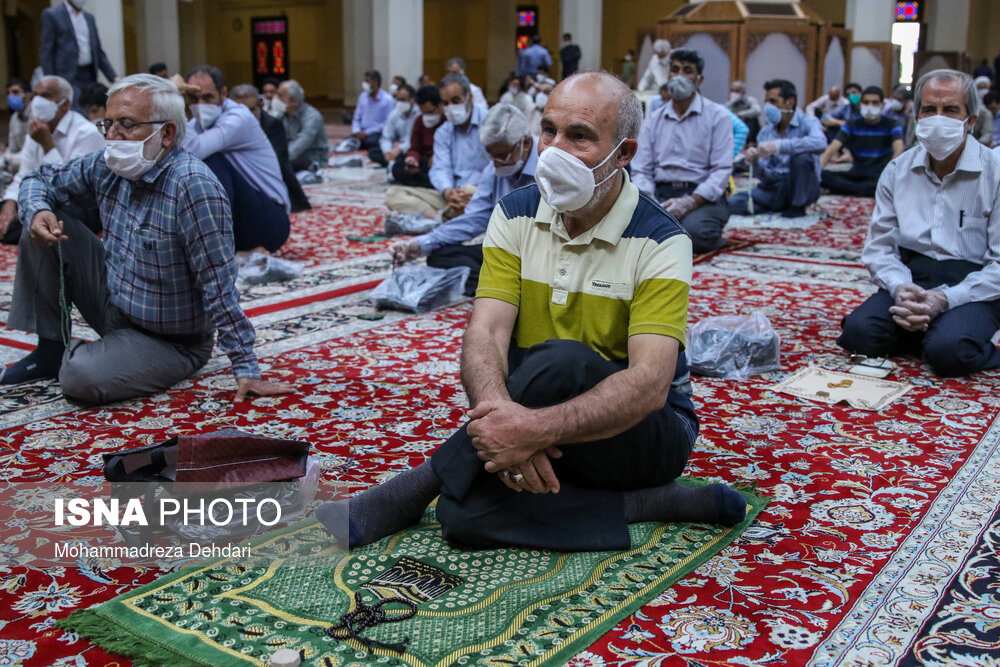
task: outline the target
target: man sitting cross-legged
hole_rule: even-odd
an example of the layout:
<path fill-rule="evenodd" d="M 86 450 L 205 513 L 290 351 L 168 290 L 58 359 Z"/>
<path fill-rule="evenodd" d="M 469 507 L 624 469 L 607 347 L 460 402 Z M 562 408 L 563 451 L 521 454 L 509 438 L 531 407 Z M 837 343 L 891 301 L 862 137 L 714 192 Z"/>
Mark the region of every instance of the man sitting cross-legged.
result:
<path fill-rule="evenodd" d="M 204 163 L 179 147 L 186 129 L 183 99 L 172 82 L 146 73 L 121 78 L 109 91 L 107 117 L 100 125 L 107 137 L 107 150 L 73 159 L 61 165 L 44 165 L 24 178 L 19 201 L 21 211 L 31 230 L 20 241 L 8 327 L 38 333 L 38 349 L 3 371 L 0 382 L 10 384 L 58 376 L 64 394 L 87 403 L 99 404 L 156 393 L 194 374 L 210 359 L 215 331 L 237 377 L 237 402 L 248 393 L 267 395 L 292 392 L 292 385 L 262 382 L 254 349 L 254 329 L 239 305 L 230 207 L 224 188 Z M 92 342 L 74 340 L 66 349 L 61 324 L 60 283 L 64 282 L 66 298 L 102 338 Z M 73 218 L 59 218 L 59 204 L 67 201 L 99 209 L 105 233 L 101 240 Z"/>
<path fill-rule="evenodd" d="M 825 167 L 846 147 L 853 157 L 853 165 L 848 172 L 840 172 L 824 169 L 821 173 L 821 184 L 832 193 L 869 197 L 874 196 L 879 177 L 890 160 L 900 155 L 904 150 L 903 128 L 894 120 L 883 114 L 883 90 L 876 86 L 870 86 L 863 91 L 860 107 L 862 119 L 848 121 L 820 157 L 821 166 Z"/>
<path fill-rule="evenodd" d="M 616 550 L 630 547 L 628 523 L 643 521 L 703 521 L 734 525 L 745 517 L 745 498 L 721 484 L 692 489 L 678 483 L 695 440 L 698 424 L 690 398 L 673 386 L 675 368 L 684 366 L 682 351 L 692 267 L 691 241 L 677 222 L 631 183 L 624 169 L 634 155 L 642 113 L 641 104 L 622 82 L 605 71 L 573 74 L 556 87 L 545 108 L 535 181 L 503 198 L 493 212 L 484 244 L 484 264 L 474 312 L 464 337 L 461 375 L 472 406 L 468 421 L 423 464 L 344 503 L 325 504 L 316 514 L 328 529 L 348 525 L 350 547 L 365 545 L 414 523 L 438 494 L 437 516 L 448 541 L 478 547 L 520 545 L 561 550 Z"/>

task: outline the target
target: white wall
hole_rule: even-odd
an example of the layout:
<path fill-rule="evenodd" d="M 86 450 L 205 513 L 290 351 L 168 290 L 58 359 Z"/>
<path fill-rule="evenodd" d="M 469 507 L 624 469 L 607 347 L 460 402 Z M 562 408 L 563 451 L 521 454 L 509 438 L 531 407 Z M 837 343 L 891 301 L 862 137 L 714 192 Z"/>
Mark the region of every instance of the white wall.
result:
<path fill-rule="evenodd" d="M 705 61 L 704 80 L 699 91 L 707 98 L 718 103 L 725 103 L 728 99 L 731 67 L 728 53 L 721 48 L 709 34 L 700 32 L 691 34 L 681 48 L 698 50 Z"/>
<path fill-rule="evenodd" d="M 833 85 L 842 86 L 848 81 L 845 81 L 846 67 L 844 50 L 844 46 L 839 37 L 834 36 L 830 42 L 829 48 L 824 58 L 823 87 L 821 94 L 827 92 Z"/>
<path fill-rule="evenodd" d="M 766 81 L 778 78 L 787 80 L 794 84 L 798 93 L 798 107 L 804 107 L 810 100 L 803 98 L 806 93 L 807 63 L 805 57 L 784 33 L 772 33 L 766 37 L 748 57 L 746 65 L 747 79 L 746 84 L 748 93 L 759 99 L 763 98 L 763 86 Z"/>

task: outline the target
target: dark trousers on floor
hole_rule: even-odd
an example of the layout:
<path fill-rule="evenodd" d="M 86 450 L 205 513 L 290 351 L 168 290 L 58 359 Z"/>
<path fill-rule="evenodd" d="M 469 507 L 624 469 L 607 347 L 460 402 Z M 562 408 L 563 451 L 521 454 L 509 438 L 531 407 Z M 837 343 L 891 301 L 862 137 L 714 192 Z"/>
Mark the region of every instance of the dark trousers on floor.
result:
<path fill-rule="evenodd" d="M 368 157 L 384 168 L 388 163 L 379 144 L 381 132 L 367 133 L 363 142 L 362 140 L 361 148 L 368 151 Z"/>
<path fill-rule="evenodd" d="M 79 310 L 85 320 L 102 338 L 93 342 L 73 340 L 66 351 L 59 374 L 59 380 L 65 395 L 89 404 L 100 404 L 158 393 L 190 376 L 207 362 L 213 349 L 212 331 L 182 336 L 157 336 L 132 324 L 124 313 L 111 304 L 106 275 L 105 253 L 102 241 L 77 220 L 58 212 L 68 239 L 61 244 L 67 297 Z M 12 328 L 36 333 L 42 338 L 61 341 L 59 298 L 59 264 L 56 248 L 42 248 L 34 244 L 25 232 L 19 245 L 12 302 L 7 324 Z"/>
<path fill-rule="evenodd" d="M 1000 301 L 968 303 L 946 311 L 933 320 L 926 332 L 909 332 L 895 324 L 888 309 L 895 304 L 894 298 L 885 290 L 879 290 L 842 321 L 842 333 L 836 343 L 850 352 L 880 357 L 906 355 L 921 358 L 930 365 L 935 374 L 945 377 L 960 377 L 982 370 L 1000 367 L 1000 351 L 991 342 L 991 338 L 1000 327 Z M 910 268 L 914 283 L 926 289 L 932 289 L 943 284 L 954 285 L 962 281 L 967 274 L 983 268 L 977 264 L 955 260 L 941 261 L 903 249 L 903 262 Z"/>
<path fill-rule="evenodd" d="M 288 214 L 283 204 L 275 201 L 249 183 L 221 153 L 216 153 L 203 160 L 218 178 L 229 197 L 232 212 L 235 247 L 236 251 L 247 251 L 264 246 L 270 253 L 278 250 L 286 241 L 290 232 L 290 223 Z"/>
<path fill-rule="evenodd" d="M 883 166 L 875 168 L 853 168 L 846 172 L 823 170 L 821 174 L 821 185 L 832 193 L 837 194 L 865 197 L 874 197 L 877 185 Z"/>
<path fill-rule="evenodd" d="M 471 547 L 523 546 L 568 551 L 593 550 L 620 550 L 630 548 L 630 538 L 624 514 L 624 491 L 664 485 L 681 475 L 690 454 L 694 437 L 691 428 L 668 404 L 623 433 L 605 440 L 562 446 L 563 457 L 551 461 L 561 487 L 559 494 L 516 493 L 504 485 L 495 474 L 487 473 L 463 426 L 434 453 L 430 462 L 443 485 L 436 513 L 446 540 Z M 532 347 L 518 359 L 512 357 L 507 387 L 513 400 L 530 408 L 557 405 L 588 390 L 624 367 L 606 360 L 586 345 L 575 341 L 551 340 Z"/>
<path fill-rule="evenodd" d="M 759 185 L 752 190 L 755 212 L 778 212 L 794 207 L 804 207 L 816 202 L 821 194 L 819 180 L 815 167 L 814 153 L 799 153 L 791 156 L 788 173 L 782 174 L 772 174 L 761 178 Z M 735 215 L 749 215 L 748 192 L 741 192 L 729 197 L 729 211 Z"/>
<path fill-rule="evenodd" d="M 429 179 L 429 162 L 428 158 L 421 158 L 419 171 L 415 172 L 406 170 L 405 165 L 405 153 L 401 153 L 394 161 L 392 167 L 392 173 L 394 182 L 399 185 L 405 185 L 417 187 L 434 188 Z"/>
<path fill-rule="evenodd" d="M 469 245 L 455 244 L 444 246 L 432 251 L 427 256 L 426 261 L 427 265 L 436 268 L 448 269 L 457 267 L 466 266 L 471 269 L 466 283 L 464 292 L 466 296 L 474 296 L 478 285 L 478 281 L 483 261 L 483 254 L 482 245 Z"/>
<path fill-rule="evenodd" d="M 683 217 L 679 221 L 692 239 L 694 254 L 706 253 L 721 247 L 726 243 L 721 235 L 730 215 L 726 198 L 723 194 L 718 201 L 707 203 L 695 209 Z M 661 183 L 656 185 L 655 193 L 657 201 L 663 202 L 671 198 L 680 197 L 690 194 L 696 189 L 692 186 L 678 187 Z"/>

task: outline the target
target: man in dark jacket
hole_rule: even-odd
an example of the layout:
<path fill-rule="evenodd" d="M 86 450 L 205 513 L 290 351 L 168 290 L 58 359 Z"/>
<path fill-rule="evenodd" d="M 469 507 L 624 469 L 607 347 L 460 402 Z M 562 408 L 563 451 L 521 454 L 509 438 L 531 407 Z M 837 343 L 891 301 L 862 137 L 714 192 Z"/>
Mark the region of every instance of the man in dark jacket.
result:
<path fill-rule="evenodd" d="M 118 77 L 101 45 L 94 16 L 83 10 L 83 0 L 68 0 L 64 3 L 44 10 L 41 19 L 40 61 L 44 74 L 60 76 L 70 82 L 74 88 L 74 99 L 79 99 L 83 85 L 96 82 L 99 69 L 111 83 Z"/>

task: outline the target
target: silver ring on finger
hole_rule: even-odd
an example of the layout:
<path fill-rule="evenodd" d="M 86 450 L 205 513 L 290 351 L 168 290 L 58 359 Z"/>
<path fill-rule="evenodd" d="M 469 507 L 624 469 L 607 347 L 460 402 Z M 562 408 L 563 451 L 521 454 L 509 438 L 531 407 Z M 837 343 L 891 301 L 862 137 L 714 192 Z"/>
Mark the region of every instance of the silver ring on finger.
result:
<path fill-rule="evenodd" d="M 518 473 L 512 476 L 512 478 L 515 483 L 519 483 L 523 480 L 524 476 L 522 474 Z"/>
<path fill-rule="evenodd" d="M 502 470 L 500 473 L 503 477 L 508 478 L 512 477 L 511 476 L 508 470 Z"/>

